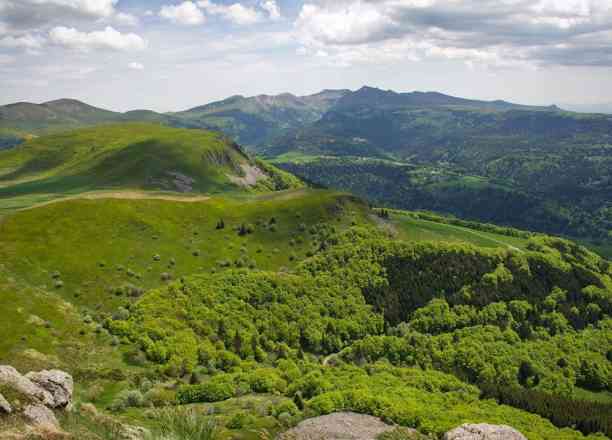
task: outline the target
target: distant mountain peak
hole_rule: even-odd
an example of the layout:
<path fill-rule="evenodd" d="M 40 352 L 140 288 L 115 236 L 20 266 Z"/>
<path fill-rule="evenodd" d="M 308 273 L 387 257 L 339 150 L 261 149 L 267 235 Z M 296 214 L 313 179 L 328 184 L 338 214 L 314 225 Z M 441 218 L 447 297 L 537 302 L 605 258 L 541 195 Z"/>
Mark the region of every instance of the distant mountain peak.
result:
<path fill-rule="evenodd" d="M 41 105 L 50 106 L 57 105 L 72 104 L 77 105 L 90 106 L 91 108 L 91 105 L 85 103 L 79 100 L 71 98 L 62 98 L 54 100 L 53 100 L 42 103 Z"/>

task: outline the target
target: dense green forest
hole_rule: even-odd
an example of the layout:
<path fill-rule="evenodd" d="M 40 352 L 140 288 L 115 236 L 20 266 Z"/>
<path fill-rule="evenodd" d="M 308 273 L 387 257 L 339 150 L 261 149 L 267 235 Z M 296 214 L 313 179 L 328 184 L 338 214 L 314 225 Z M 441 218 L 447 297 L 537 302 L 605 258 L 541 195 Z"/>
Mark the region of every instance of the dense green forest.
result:
<path fill-rule="evenodd" d="M 565 157 L 566 165 L 548 163 L 546 158 L 503 159 L 491 164 L 491 175 L 477 175 L 449 166 L 406 164 L 388 161 L 346 157 L 342 158 L 277 158 L 277 165 L 317 185 L 347 190 L 364 197 L 376 205 L 406 209 L 422 209 L 450 214 L 463 218 L 585 239 L 597 247 L 606 255 L 611 255 L 612 231 L 612 214 L 609 195 L 612 191 L 609 159 L 602 159 L 596 167 L 597 157 L 607 158 L 610 154 L 600 151 L 599 155 L 583 156 L 583 162 L 572 160 L 570 154 Z M 554 169 L 564 169 L 563 173 L 555 173 Z M 560 182 L 562 178 L 573 182 Z"/>
<path fill-rule="evenodd" d="M 398 242 L 370 229 L 358 227 L 320 241 L 315 254 L 290 274 L 240 270 L 190 277 L 148 293 L 118 315 L 97 317 L 111 333 L 132 345 L 131 359 L 151 367 L 160 374 L 185 378 L 187 384 L 178 389 L 176 397 L 182 403 L 221 401 L 251 392 L 274 392 L 294 399 L 282 411 L 291 415 L 322 414 L 348 409 L 374 414 L 396 423 L 437 434 L 481 412 L 519 427 L 531 438 L 575 438 L 574 434 L 551 431 L 544 421 L 479 398 L 480 394 L 546 417 L 550 398 L 567 410 L 553 417 L 557 426 L 578 426 L 585 434 L 603 431 L 610 435 L 611 401 L 599 402 L 595 396 L 612 392 L 612 321 L 612 265 L 600 257 L 566 240 L 543 237 L 529 238 L 527 251 L 486 250 L 463 244 Z M 538 393 L 539 400 L 528 399 L 529 393 Z M 326 358 L 322 367 L 315 358 Z"/>

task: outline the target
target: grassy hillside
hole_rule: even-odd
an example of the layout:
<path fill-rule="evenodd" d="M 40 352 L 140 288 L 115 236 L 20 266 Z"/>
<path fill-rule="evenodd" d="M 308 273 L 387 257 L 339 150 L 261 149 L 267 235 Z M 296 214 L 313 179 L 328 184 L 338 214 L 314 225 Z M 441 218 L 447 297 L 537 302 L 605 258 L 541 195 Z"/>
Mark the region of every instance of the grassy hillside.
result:
<path fill-rule="evenodd" d="M 4 130 L 20 133 L 25 137 L 29 135 L 43 135 L 97 125 L 124 122 L 156 122 L 178 127 L 189 126 L 169 115 L 162 114 L 148 110 L 135 110 L 121 113 L 95 107 L 80 101 L 72 99 L 61 99 L 40 104 L 21 102 L 0 106 L 0 134 Z"/>
<path fill-rule="evenodd" d="M 449 224 L 446 218 L 403 211 L 392 211 L 389 222 L 394 226 L 400 238 L 406 241 L 418 242 L 423 241 L 431 241 L 449 243 L 463 242 L 472 244 L 478 247 L 487 248 L 502 248 L 524 250 L 528 242 L 529 234 L 514 234 L 510 232 L 505 232 L 503 227 L 496 230 L 487 230 L 483 225 L 457 221 L 457 224 Z"/>
<path fill-rule="evenodd" d="M 38 134 L 54 131 L 72 129 L 84 126 L 111 122 L 117 119 L 120 114 L 88 105 L 79 101 L 70 99 L 63 99 L 40 104 L 22 102 L 0 106 L 0 128 L 17 129 L 24 132 Z"/>
<path fill-rule="evenodd" d="M 263 169 L 243 153 L 237 145 L 215 133 L 198 130 L 176 129 L 154 124 L 133 123 L 94 127 L 45 136 L 30 140 L 16 148 L 0 153 L 0 199 L 29 196 L 58 195 L 103 189 L 151 189 L 185 192 L 213 193 L 257 189 L 283 189 L 299 186 L 298 181 L 268 165 Z"/>
<path fill-rule="evenodd" d="M 189 199 L 166 200 L 149 198 L 144 194 L 141 199 L 106 198 L 86 199 L 81 198 L 53 203 L 8 215 L 0 224 L 0 258 L 8 272 L 34 286 L 44 286 L 76 304 L 108 310 L 126 300 L 125 296 L 117 293 L 120 288 L 130 284 L 141 289 L 146 289 L 162 284 L 162 278 L 175 279 L 188 274 L 238 266 L 274 269 L 292 266 L 315 248 L 316 240 L 308 231 L 322 223 L 341 228 L 353 221 L 365 218 L 364 206 L 349 197 L 322 191 L 289 191 L 256 197 L 233 199 L 213 198 L 209 200 Z M 224 223 L 224 229 L 217 229 L 220 220 Z M 239 230 L 242 225 L 249 229 L 243 233 Z M 54 287 L 58 279 L 62 282 L 61 287 Z"/>

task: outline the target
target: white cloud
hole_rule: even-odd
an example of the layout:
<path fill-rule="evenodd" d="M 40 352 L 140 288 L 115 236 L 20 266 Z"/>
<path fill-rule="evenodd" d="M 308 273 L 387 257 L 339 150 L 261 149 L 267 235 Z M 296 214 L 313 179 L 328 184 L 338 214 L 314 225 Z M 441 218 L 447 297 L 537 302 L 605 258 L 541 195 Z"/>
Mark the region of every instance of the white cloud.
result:
<path fill-rule="evenodd" d="M 40 37 L 29 34 L 23 34 L 25 35 L 15 36 L 10 35 L 0 39 L 0 47 L 11 48 L 31 49 L 32 50 L 40 49 L 44 43 L 44 39 Z"/>
<path fill-rule="evenodd" d="M 385 32 L 394 22 L 375 4 L 364 3 L 357 1 L 340 8 L 327 8 L 312 4 L 304 4 L 296 23 L 304 38 L 330 43 L 343 44 L 352 44 L 364 42 L 375 37 L 376 33 Z"/>
<path fill-rule="evenodd" d="M 114 14 L 115 10 L 115 6 L 118 2 L 118 0 L 4 0 L 5 3 L 12 3 L 31 4 L 37 6 L 54 6 L 71 10 L 87 15 L 98 17 L 108 17 Z"/>
<path fill-rule="evenodd" d="M 262 14 L 254 8 L 245 6 L 240 3 L 236 3 L 229 5 L 223 5 L 215 3 L 209 0 L 202 0 L 198 2 L 198 6 L 211 15 L 217 15 L 221 16 L 227 20 L 239 25 L 250 25 L 261 21 L 263 18 Z"/>
<path fill-rule="evenodd" d="M 179 24 L 192 26 L 204 23 L 205 19 L 204 15 L 200 9 L 191 1 L 185 1 L 178 5 L 166 5 L 162 7 L 158 15 L 163 18 Z"/>
<path fill-rule="evenodd" d="M 268 14 L 270 19 L 273 20 L 279 20 L 281 17 L 281 13 L 278 5 L 276 1 L 277 0 L 265 0 L 261 5 L 261 6 Z"/>
<path fill-rule="evenodd" d="M 50 40 L 55 44 L 68 48 L 78 50 L 87 51 L 95 49 L 107 49 L 121 51 L 141 50 L 146 48 L 147 44 L 143 38 L 133 33 L 124 34 L 107 25 L 104 31 L 85 32 L 81 32 L 73 28 L 60 26 L 52 29 L 49 34 Z"/>
<path fill-rule="evenodd" d="M 138 26 L 139 22 L 139 21 L 138 17 L 128 13 L 118 12 L 120 13 L 115 14 L 113 18 L 116 23 L 126 26 L 134 26 L 132 27 Z"/>
<path fill-rule="evenodd" d="M 128 67 L 133 70 L 144 70 L 144 65 L 138 62 L 132 62 L 130 63 L 129 63 Z"/>
<path fill-rule="evenodd" d="M 554 64 L 567 65 L 612 65 L 610 49 L 612 38 L 600 38 L 601 32 L 612 30 L 612 2 L 605 0 L 360 0 L 306 0 L 294 25 L 299 39 L 304 47 L 304 52 L 315 55 L 320 51 L 334 55 L 329 59 L 362 62 L 379 60 L 381 56 L 397 59 L 408 58 L 420 59 L 426 57 L 453 59 L 462 59 L 469 63 L 477 63 L 497 66 Z M 599 35 L 596 39 L 584 38 Z"/>

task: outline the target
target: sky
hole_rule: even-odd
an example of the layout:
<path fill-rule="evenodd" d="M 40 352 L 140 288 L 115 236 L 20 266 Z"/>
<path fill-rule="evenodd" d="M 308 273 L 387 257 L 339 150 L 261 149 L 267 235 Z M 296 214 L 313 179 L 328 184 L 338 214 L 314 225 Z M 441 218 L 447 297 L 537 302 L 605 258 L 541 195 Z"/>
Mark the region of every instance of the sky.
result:
<path fill-rule="evenodd" d="M 247 96 L 289 92 L 300 96 L 326 89 L 357 89 L 365 85 L 399 91 L 437 91 L 457 96 L 479 99 L 502 99 L 525 104 L 604 105 L 612 103 L 612 0 L 155 0 L 0 0 L 0 104 L 22 101 L 39 103 L 60 98 L 75 98 L 97 106 L 122 111 L 145 108 L 160 111 L 178 111 L 239 94 Z"/>

